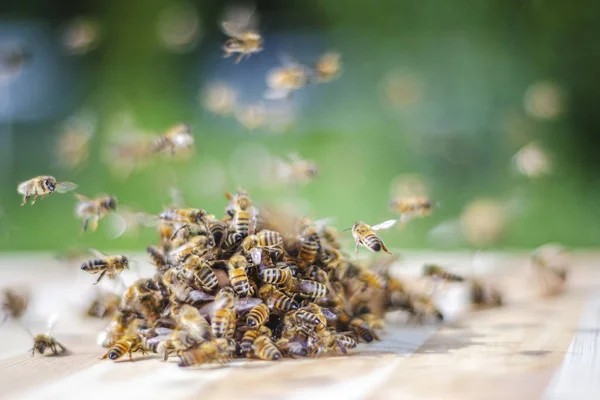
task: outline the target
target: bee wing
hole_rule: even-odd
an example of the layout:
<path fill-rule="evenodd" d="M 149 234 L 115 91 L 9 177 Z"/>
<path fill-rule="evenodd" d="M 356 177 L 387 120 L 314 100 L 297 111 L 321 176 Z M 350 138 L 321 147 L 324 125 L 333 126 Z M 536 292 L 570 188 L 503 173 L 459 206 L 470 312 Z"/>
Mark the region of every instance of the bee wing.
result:
<path fill-rule="evenodd" d="M 373 226 L 370 228 L 375 231 L 378 230 L 383 230 L 391 228 L 398 220 L 394 219 L 392 219 Z"/>
<path fill-rule="evenodd" d="M 233 38 L 241 39 L 243 35 L 242 36 L 241 28 L 238 24 L 231 22 L 227 21 L 223 21 L 221 24 L 222 31 L 228 36 L 232 37 Z"/>
<path fill-rule="evenodd" d="M 76 189 L 78 186 L 77 184 L 70 182 L 58 182 L 56 185 L 55 191 L 59 193 L 65 193 Z"/>
<path fill-rule="evenodd" d="M 291 97 L 292 91 L 288 89 L 274 88 L 269 88 L 264 92 L 263 97 L 267 100 L 282 100 Z"/>
<path fill-rule="evenodd" d="M 316 227 L 318 231 L 322 230 L 326 225 L 330 225 L 336 220 L 332 217 L 327 217 L 314 221 L 315 228 Z"/>
<path fill-rule="evenodd" d="M 331 320 L 336 319 L 338 318 L 338 314 L 333 309 L 325 307 L 321 307 L 321 312 L 326 319 Z"/>
<path fill-rule="evenodd" d="M 159 336 L 165 336 L 169 335 L 173 333 L 173 329 L 168 328 L 164 327 L 158 327 L 154 329 L 155 333 Z"/>
<path fill-rule="evenodd" d="M 254 307 L 259 304 L 263 302 L 261 299 L 257 298 L 243 298 L 245 299 L 240 299 L 236 302 L 235 307 L 235 311 L 239 314 L 243 314 L 249 311 Z"/>
<path fill-rule="evenodd" d="M 262 250 L 258 248 L 254 248 L 250 251 L 250 255 L 252 260 L 255 265 L 260 265 L 260 264 L 262 260 Z"/>
<path fill-rule="evenodd" d="M 78 193 L 74 193 L 74 195 L 79 202 L 86 202 L 92 200 L 89 197 L 82 195 Z"/>
<path fill-rule="evenodd" d="M 107 257 L 109 256 L 95 249 L 91 248 L 88 250 L 95 256 L 102 259 Z"/>
<path fill-rule="evenodd" d="M 53 328 L 55 324 L 59 317 L 57 313 L 53 313 L 50 317 L 48 321 L 47 335 L 50 336 Z"/>
<path fill-rule="evenodd" d="M 115 213 L 110 213 L 105 217 L 106 221 L 106 228 L 108 232 L 108 236 L 112 239 L 115 239 L 123 235 L 127 229 L 127 223 L 125 219 L 121 214 Z"/>
<path fill-rule="evenodd" d="M 193 303 L 201 302 L 205 302 L 214 300 L 215 296 L 212 295 L 200 290 L 192 290 L 188 295 L 188 300 L 189 300 Z"/>

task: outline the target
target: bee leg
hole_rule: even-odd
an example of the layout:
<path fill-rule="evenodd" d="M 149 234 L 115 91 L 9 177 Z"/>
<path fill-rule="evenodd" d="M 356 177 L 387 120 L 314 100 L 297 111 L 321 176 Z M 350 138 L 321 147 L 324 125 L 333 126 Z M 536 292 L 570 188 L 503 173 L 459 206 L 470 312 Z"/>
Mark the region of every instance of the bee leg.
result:
<path fill-rule="evenodd" d="M 86 218 L 83 223 L 81 231 L 83 234 L 86 230 L 88 225 L 89 218 Z"/>
<path fill-rule="evenodd" d="M 62 353 L 67 351 L 67 350 L 61 343 L 57 342 L 55 342 L 56 343 L 54 344 L 60 348 L 60 352 Z"/>
<path fill-rule="evenodd" d="M 31 196 L 28 195 L 23 197 L 23 203 L 22 201 L 21 206 L 25 205 Z"/>
<path fill-rule="evenodd" d="M 387 253 L 387 254 L 391 254 L 383 243 L 382 241 L 381 244 L 381 249 Z"/>
<path fill-rule="evenodd" d="M 358 257 L 359 247 L 360 246 L 358 241 L 356 241 L 355 250 L 356 257 Z"/>
<path fill-rule="evenodd" d="M 98 216 L 94 216 L 90 218 L 91 220 L 90 230 L 93 232 L 96 231 L 98 224 L 98 220 L 99 220 Z"/>
<path fill-rule="evenodd" d="M 240 54 L 237 58 L 235 62 L 235 64 L 238 64 L 242 59 L 244 55 L 245 54 L 241 53 Z"/>
<path fill-rule="evenodd" d="M 33 357 L 35 353 L 35 348 L 34 346 L 31 350 L 31 356 Z"/>
<path fill-rule="evenodd" d="M 37 193 L 33 198 L 30 204 L 33 206 L 34 205 L 36 200 L 37 200 L 38 196 Z"/>
<path fill-rule="evenodd" d="M 94 285 L 98 284 L 103 277 L 106 273 L 108 271 L 104 270 L 106 271 L 103 271 L 97 280 L 94 284 Z"/>

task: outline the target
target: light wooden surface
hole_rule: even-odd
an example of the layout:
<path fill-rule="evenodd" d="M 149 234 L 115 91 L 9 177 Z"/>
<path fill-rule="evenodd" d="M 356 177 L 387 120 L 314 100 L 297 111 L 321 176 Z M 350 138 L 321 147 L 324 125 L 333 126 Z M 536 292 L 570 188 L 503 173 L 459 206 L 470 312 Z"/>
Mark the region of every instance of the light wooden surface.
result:
<path fill-rule="evenodd" d="M 477 274 L 489 273 L 505 290 L 508 305 L 499 309 L 463 313 L 461 304 L 452 299 L 464 295 L 464 287 L 447 287 L 443 292 L 450 321 L 441 326 L 408 326 L 399 312 L 390 314 L 381 342 L 371 345 L 362 345 L 349 357 L 340 356 L 275 362 L 237 361 L 229 366 L 184 370 L 177 367 L 175 357 L 164 364 L 155 356 L 115 362 L 98 359 L 105 350 L 95 344 L 97 334 L 107 322 L 80 319 L 80 311 L 90 294 L 93 277 L 84 274 L 75 266 L 58 265 L 46 256 L 6 256 L 0 259 L 0 281 L 2 286 L 29 285 L 34 293 L 34 303 L 23 321 L 35 331 L 43 332 L 46 318 L 53 312 L 60 313 L 54 336 L 71 350 L 71 354 L 58 357 L 30 356 L 31 338 L 16 324 L 5 324 L 0 330 L 0 398 L 21 399 L 61 399 L 85 396 L 86 400 L 123 398 L 216 399 L 242 398 L 257 399 L 516 399 L 539 399 L 600 398 L 598 340 L 600 313 L 600 254 L 576 254 L 567 293 L 551 299 L 538 298 L 531 277 L 527 272 L 527 259 L 524 254 L 477 254 L 406 253 L 404 262 L 394 271 L 400 276 L 415 276 L 424 261 L 441 262 L 458 271 L 471 271 L 474 263 Z"/>

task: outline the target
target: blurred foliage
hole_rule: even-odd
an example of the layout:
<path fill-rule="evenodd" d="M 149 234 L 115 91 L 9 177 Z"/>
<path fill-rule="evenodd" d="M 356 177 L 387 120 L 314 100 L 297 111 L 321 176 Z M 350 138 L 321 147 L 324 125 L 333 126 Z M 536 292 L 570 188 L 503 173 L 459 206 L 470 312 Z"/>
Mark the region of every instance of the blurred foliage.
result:
<path fill-rule="evenodd" d="M 600 241 L 600 228 L 591 216 L 600 211 L 599 159 L 596 154 L 600 124 L 594 101 L 600 93 L 600 79 L 596 71 L 600 50 L 594 40 L 600 32 L 600 3 L 585 0 L 575 3 L 552 1 L 451 1 L 447 2 L 390 0 L 368 3 L 357 1 L 258 1 L 257 8 L 268 51 L 269 39 L 317 37 L 317 48 L 336 48 L 343 54 L 344 74 L 339 80 L 306 92 L 299 119 L 293 129 L 278 135 L 260 130 L 249 132 L 233 121 L 222 121 L 201 110 L 197 93 L 227 61 L 219 60 L 222 38 L 217 23 L 225 2 L 195 1 L 204 34 L 198 46 L 188 53 L 166 52 L 156 35 L 156 19 L 168 0 L 62 2 L 61 7 L 48 7 L 44 1 L 27 0 L 0 9 L 5 23 L 39 21 L 49 34 L 81 14 L 98 20 L 103 30 L 100 46 L 84 55 L 64 59 L 74 81 L 65 91 L 64 110 L 37 122 L 3 121 L 0 134 L 12 157 L 4 159 L 0 195 L 1 250 L 59 250 L 70 246 L 142 249 L 157 236 L 151 228 L 138 238 L 108 239 L 102 230 L 80 236 L 80 222 L 73 217 L 74 200 L 71 195 L 53 195 L 31 207 L 22 207 L 14 188 L 21 181 L 42 173 L 81 184 L 77 191 L 90 196 L 106 192 L 117 196 L 121 202 L 155 214 L 170 203 L 169 186 L 180 186 L 190 204 L 220 215 L 226 203 L 222 191 L 243 185 L 259 203 L 301 198 L 316 218 L 332 216 L 341 230 L 359 219 L 374 224 L 395 215 L 387 208 L 390 182 L 399 174 L 419 173 L 431 184 L 431 195 L 439 204 L 432 215 L 381 235 L 392 248 L 473 247 L 465 241 L 431 242 L 430 231 L 441 223 L 456 221 L 470 201 L 484 196 L 516 206 L 503 236 L 490 246 L 497 248 L 530 248 L 553 240 L 577 247 L 595 247 Z M 126 182 L 109 173 L 103 160 L 103 149 L 111 143 L 111 118 L 125 110 L 131 112 L 142 129 L 158 133 L 181 120 L 193 125 L 199 155 L 189 163 L 169 163 L 135 172 Z M 319 164 L 321 173 L 315 183 L 292 189 L 237 181 L 229 163 L 233 153 L 249 145 L 278 157 L 294 150 Z M 79 171 L 68 171 L 56 166 L 50 144 L 64 118 L 84 108 L 94 110 L 100 118 L 89 163 Z M 524 95 L 531 84 L 542 81 L 554 82 L 561 88 L 567 108 L 555 119 L 537 119 L 524 110 Z M 553 174 L 533 179 L 517 174 L 511 167 L 511 157 L 531 140 L 541 141 L 552 156 Z M 394 72 L 405 73 L 419 83 L 418 102 L 396 107 L 381 101 L 383 79 Z M 197 190 L 205 183 L 196 173 L 205 162 L 216 162 L 227 171 L 228 180 L 213 195 Z M 260 53 L 234 67 L 248 81 L 264 82 L 264 75 L 243 75 L 245 68 L 273 67 L 277 59 Z M 63 92 L 46 101 L 61 102 Z"/>

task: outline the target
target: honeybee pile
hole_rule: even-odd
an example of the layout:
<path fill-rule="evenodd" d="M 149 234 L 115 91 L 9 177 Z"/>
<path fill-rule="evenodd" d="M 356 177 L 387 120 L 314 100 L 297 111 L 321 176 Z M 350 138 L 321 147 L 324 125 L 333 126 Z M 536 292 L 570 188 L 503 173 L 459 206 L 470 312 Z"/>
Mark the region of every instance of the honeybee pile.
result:
<path fill-rule="evenodd" d="M 159 243 L 146 249 L 157 269 L 153 277 L 139 279 L 127 288 L 116 313 L 105 332 L 102 345 L 110 349 L 103 358 L 116 359 L 134 352 L 162 354 L 165 360 L 171 355 L 178 355 L 182 367 L 214 362 L 223 363 L 238 357 L 276 360 L 286 357 L 318 356 L 329 353 L 347 353 L 359 343 L 379 340 L 375 329 L 382 328 L 384 312 L 394 309 L 404 310 L 417 320 L 422 321 L 430 317 L 441 321 L 442 315 L 427 296 L 408 292 L 400 281 L 385 272 L 377 273 L 368 265 L 343 252 L 334 228 L 306 217 L 283 220 L 275 212 L 255 207 L 247 193 L 241 191 L 231 196 L 222 219 L 198 209 L 171 209 L 160 214 Z M 93 261 L 83 265 L 88 271 Z"/>

